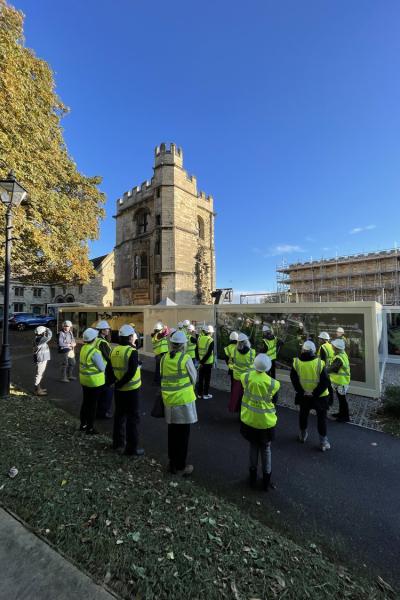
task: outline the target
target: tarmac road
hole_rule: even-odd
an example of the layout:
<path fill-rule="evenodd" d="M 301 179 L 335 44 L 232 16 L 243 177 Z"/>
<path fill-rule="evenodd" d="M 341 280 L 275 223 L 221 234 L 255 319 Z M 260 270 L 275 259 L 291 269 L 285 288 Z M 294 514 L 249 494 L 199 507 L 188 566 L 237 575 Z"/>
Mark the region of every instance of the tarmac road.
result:
<path fill-rule="evenodd" d="M 315 416 L 310 418 L 308 442 L 303 445 L 296 442 L 298 414 L 280 406 L 277 438 L 273 446 L 273 479 L 278 489 L 267 492 L 249 490 L 246 480 L 248 472 L 248 445 L 239 432 L 238 418 L 227 412 L 228 393 L 212 389 L 213 399 L 197 401 L 199 421 L 192 429 L 189 461 L 195 465 L 194 479 L 217 494 L 237 503 L 241 508 L 271 526 L 304 543 L 321 545 L 327 553 L 341 562 L 369 575 L 379 575 L 400 589 L 400 554 L 400 440 L 386 434 L 329 421 L 328 435 L 333 450 L 323 453 L 319 450 Z M 166 464 L 167 430 L 164 420 L 151 418 L 150 413 L 156 388 L 152 385 L 152 374 L 144 371 L 141 398 L 141 438 L 147 454 L 153 456 Z M 51 399 L 58 406 L 75 415 L 80 414 L 81 390 L 78 381 L 65 384 L 59 382 L 58 356 L 54 347 L 44 381 Z M 33 390 L 32 332 L 12 332 L 11 337 L 13 359 L 12 382 L 28 389 Z M 111 433 L 112 421 L 97 421 L 96 428 Z"/>

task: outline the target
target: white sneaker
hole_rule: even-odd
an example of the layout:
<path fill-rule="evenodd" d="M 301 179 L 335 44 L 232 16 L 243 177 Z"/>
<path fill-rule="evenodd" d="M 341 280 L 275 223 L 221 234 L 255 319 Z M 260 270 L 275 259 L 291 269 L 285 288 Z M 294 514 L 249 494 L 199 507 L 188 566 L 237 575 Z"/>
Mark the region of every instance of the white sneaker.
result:
<path fill-rule="evenodd" d="M 186 465 L 185 469 L 182 472 L 182 476 L 185 477 L 191 475 L 193 473 L 194 469 L 193 465 Z"/>
<path fill-rule="evenodd" d="M 308 438 L 308 434 L 307 430 L 305 431 L 300 431 L 298 438 L 298 439 L 301 443 L 305 443 Z"/>
<path fill-rule="evenodd" d="M 204 395 L 203 398 L 203 399 L 208 400 L 206 399 L 211 399 L 214 397 L 210 394 L 206 394 L 208 395 Z"/>
<path fill-rule="evenodd" d="M 320 445 L 321 451 L 324 452 L 331 449 L 331 448 L 330 444 L 328 440 L 324 440 Z"/>
<path fill-rule="evenodd" d="M 71 375 L 72 376 L 68 376 L 68 379 L 71 380 L 77 380 L 77 378 L 76 377 Z"/>
<path fill-rule="evenodd" d="M 67 378 L 63 378 L 61 379 L 60 380 L 60 381 L 65 383 L 69 383 L 71 381 Z"/>

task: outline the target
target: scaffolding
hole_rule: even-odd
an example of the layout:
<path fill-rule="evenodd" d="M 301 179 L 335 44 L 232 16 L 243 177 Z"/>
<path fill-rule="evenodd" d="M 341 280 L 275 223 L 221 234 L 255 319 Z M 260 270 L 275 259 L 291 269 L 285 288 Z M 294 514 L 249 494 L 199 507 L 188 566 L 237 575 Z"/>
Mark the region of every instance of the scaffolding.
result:
<path fill-rule="evenodd" d="M 396 248 L 389 250 L 344 256 L 300 263 L 286 264 L 277 267 L 277 287 L 278 293 L 287 294 L 288 302 L 319 302 L 362 301 L 373 300 L 388 305 L 398 305 L 400 301 L 399 285 L 400 279 L 400 252 Z"/>

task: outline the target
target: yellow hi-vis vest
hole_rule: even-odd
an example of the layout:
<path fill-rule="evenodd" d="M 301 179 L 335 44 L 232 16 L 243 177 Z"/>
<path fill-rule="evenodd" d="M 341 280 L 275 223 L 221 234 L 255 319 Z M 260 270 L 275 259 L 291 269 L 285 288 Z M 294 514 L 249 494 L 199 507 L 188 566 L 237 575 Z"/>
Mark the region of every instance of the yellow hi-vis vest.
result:
<path fill-rule="evenodd" d="M 322 344 L 318 351 L 318 356 L 320 356 L 320 352 L 321 348 L 323 348 L 325 352 L 325 354 L 327 358 L 326 366 L 328 367 L 332 362 L 335 356 L 335 353 L 333 348 L 330 342 L 324 342 L 326 343 Z"/>
<path fill-rule="evenodd" d="M 342 364 L 338 373 L 331 372 L 329 375 L 332 383 L 334 383 L 337 385 L 349 385 L 351 376 L 350 373 L 350 365 L 348 355 L 344 351 L 335 355 L 335 359 L 338 358 L 341 360 Z"/>
<path fill-rule="evenodd" d="M 201 334 L 198 339 L 197 343 L 198 349 L 198 351 L 200 362 L 202 359 L 206 354 L 211 343 L 212 343 L 213 339 L 211 336 L 207 335 Z M 205 364 L 213 364 L 214 362 L 214 353 L 212 352 L 210 356 L 207 360 Z"/>
<path fill-rule="evenodd" d="M 196 398 L 192 382 L 186 368 L 186 364 L 190 358 L 187 353 L 177 352 L 172 358 L 170 352 L 163 356 L 160 363 L 161 383 L 161 390 L 163 401 L 166 406 L 179 406 L 193 402 Z"/>
<path fill-rule="evenodd" d="M 223 349 L 226 356 L 228 359 L 228 369 L 231 370 L 233 369 L 233 354 L 235 349 L 237 345 L 236 343 L 231 343 Z"/>
<path fill-rule="evenodd" d="M 102 341 L 103 342 L 109 347 L 110 351 L 111 350 L 111 346 L 109 342 L 105 339 L 102 337 L 98 337 L 95 339 L 94 346 L 101 352 L 100 346 Z"/>
<path fill-rule="evenodd" d="M 188 332 L 186 333 L 187 337 L 187 344 L 186 353 L 193 359 L 195 358 L 196 354 L 196 349 L 197 343 L 191 341 L 192 337 L 195 339 L 195 337 L 196 336 L 192 335 L 192 332 Z"/>
<path fill-rule="evenodd" d="M 129 358 L 133 352 L 136 352 L 136 349 L 128 345 L 117 345 L 112 351 L 110 357 L 112 367 L 117 380 L 120 380 L 124 376 L 128 369 Z M 129 391 L 137 389 L 141 386 L 141 373 L 140 366 L 139 364 L 132 379 L 122 386 L 118 391 Z"/>
<path fill-rule="evenodd" d="M 101 386 L 105 384 L 105 375 L 104 371 L 99 371 L 97 366 L 93 363 L 92 358 L 94 354 L 98 353 L 104 363 L 104 359 L 101 353 L 92 342 L 83 345 L 81 349 L 79 360 L 79 380 L 82 386 L 93 388 Z"/>
<path fill-rule="evenodd" d="M 241 376 L 248 371 L 253 369 L 253 365 L 256 353 L 254 349 L 250 348 L 248 352 L 244 354 L 240 353 L 236 346 L 232 354 L 233 375 L 234 380 L 240 380 Z"/>
<path fill-rule="evenodd" d="M 275 426 L 277 421 L 276 409 L 272 399 L 280 387 L 280 383 L 276 380 L 270 377 L 264 372 L 258 372 L 254 370 L 246 373 L 241 376 L 241 380 L 244 391 L 241 406 L 241 421 L 251 427 L 258 429 L 267 429 Z"/>
<path fill-rule="evenodd" d="M 309 361 L 303 361 L 296 357 L 293 362 L 293 366 L 299 377 L 300 383 L 304 391 L 308 393 L 312 393 L 319 383 L 322 371 L 325 366 L 325 362 L 321 359 L 317 357 Z M 319 395 L 322 397 L 329 395 L 328 388 Z"/>
<path fill-rule="evenodd" d="M 263 338 L 264 343 L 266 347 L 266 352 L 268 356 L 269 356 L 271 360 L 275 360 L 277 357 L 277 339 L 275 336 L 273 339 L 269 339 Z"/>
<path fill-rule="evenodd" d="M 169 349 L 167 337 L 162 337 L 160 338 L 158 333 L 157 333 L 152 336 L 152 341 L 153 351 L 155 355 L 155 356 L 168 352 Z"/>

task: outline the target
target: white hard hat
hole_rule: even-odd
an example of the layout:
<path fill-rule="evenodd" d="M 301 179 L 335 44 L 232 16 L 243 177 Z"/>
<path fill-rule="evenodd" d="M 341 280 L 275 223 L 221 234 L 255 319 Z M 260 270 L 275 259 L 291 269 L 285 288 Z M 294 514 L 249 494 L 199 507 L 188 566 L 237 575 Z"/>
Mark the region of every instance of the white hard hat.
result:
<path fill-rule="evenodd" d="M 183 321 L 183 326 L 185 327 L 189 327 L 190 323 L 191 322 L 187 319 Z"/>
<path fill-rule="evenodd" d="M 333 346 L 339 350 L 342 351 L 346 350 L 345 349 L 345 344 L 344 340 L 340 339 L 336 339 L 332 341 L 332 346 Z"/>
<path fill-rule="evenodd" d="M 183 322 L 178 322 L 177 327 L 178 329 L 182 329 L 183 327 Z"/>
<path fill-rule="evenodd" d="M 99 333 L 97 329 L 91 328 L 87 328 L 83 333 L 83 341 L 88 342 L 90 342 L 97 338 Z"/>
<path fill-rule="evenodd" d="M 310 340 L 308 340 L 303 343 L 302 350 L 307 352 L 311 352 L 313 354 L 317 353 L 316 352 L 316 348 L 315 343 Z"/>
<path fill-rule="evenodd" d="M 97 323 L 96 328 L 97 330 L 110 329 L 110 326 L 107 321 L 103 320 L 102 320 Z"/>
<path fill-rule="evenodd" d="M 192 332 L 195 331 L 195 326 L 193 324 L 189 324 L 188 326 L 188 330 Z"/>
<path fill-rule="evenodd" d="M 259 354 L 258 354 L 254 360 L 254 366 L 255 370 L 261 372 L 270 370 L 272 365 L 272 361 L 271 361 L 270 357 L 263 353 Z"/>
<path fill-rule="evenodd" d="M 212 325 L 208 325 L 206 329 L 207 333 L 212 334 L 214 333 L 214 327 Z"/>
<path fill-rule="evenodd" d="M 41 335 L 45 333 L 46 331 L 46 327 L 44 326 L 39 326 L 35 329 L 34 333 L 37 335 Z"/>
<path fill-rule="evenodd" d="M 238 336 L 238 342 L 243 342 L 248 341 L 248 337 L 247 335 L 243 333 L 239 333 Z"/>
<path fill-rule="evenodd" d="M 318 338 L 323 339 L 329 341 L 330 339 L 330 335 L 326 332 L 325 331 L 321 332 L 318 336 Z"/>
<path fill-rule="evenodd" d="M 178 330 L 175 328 L 171 328 L 169 331 L 169 335 L 170 337 Z"/>
<path fill-rule="evenodd" d="M 128 337 L 136 334 L 135 330 L 132 326 L 128 324 L 123 324 L 119 330 L 119 336 L 124 337 Z"/>
<path fill-rule="evenodd" d="M 229 339 L 232 341 L 238 341 L 239 334 L 235 331 L 234 331 L 230 333 Z"/>
<path fill-rule="evenodd" d="M 172 343 L 179 344 L 186 344 L 187 340 L 185 333 L 182 331 L 175 331 L 171 337 L 170 336 L 170 340 Z"/>
<path fill-rule="evenodd" d="M 63 322 L 63 326 L 67 326 L 71 327 L 73 326 L 71 321 L 67 320 Z"/>
<path fill-rule="evenodd" d="M 163 323 L 161 322 L 157 322 L 154 326 L 154 330 L 157 331 L 161 331 L 163 328 Z"/>
<path fill-rule="evenodd" d="M 338 327 L 336 331 L 336 333 L 343 335 L 345 333 L 343 328 L 342 327 Z"/>
<path fill-rule="evenodd" d="M 263 325 L 262 330 L 262 332 L 267 332 L 271 331 L 271 327 L 268 325 Z"/>

